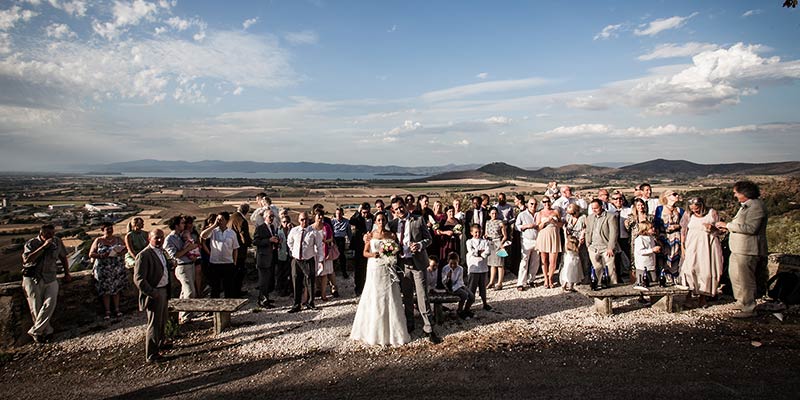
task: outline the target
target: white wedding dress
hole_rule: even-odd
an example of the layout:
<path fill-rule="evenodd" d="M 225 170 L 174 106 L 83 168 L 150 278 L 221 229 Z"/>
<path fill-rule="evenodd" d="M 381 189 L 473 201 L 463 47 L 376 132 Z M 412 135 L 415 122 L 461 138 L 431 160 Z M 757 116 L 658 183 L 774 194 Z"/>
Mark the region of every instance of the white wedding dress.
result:
<path fill-rule="evenodd" d="M 411 341 L 406 322 L 400 287 L 396 270 L 396 257 L 384 257 L 376 258 L 372 257 L 368 259 L 365 284 L 360 298 L 352 328 L 350 338 L 354 340 L 359 340 L 371 345 L 401 345 Z M 370 242 L 370 252 L 377 252 L 381 245 L 381 240 L 373 238 Z"/>

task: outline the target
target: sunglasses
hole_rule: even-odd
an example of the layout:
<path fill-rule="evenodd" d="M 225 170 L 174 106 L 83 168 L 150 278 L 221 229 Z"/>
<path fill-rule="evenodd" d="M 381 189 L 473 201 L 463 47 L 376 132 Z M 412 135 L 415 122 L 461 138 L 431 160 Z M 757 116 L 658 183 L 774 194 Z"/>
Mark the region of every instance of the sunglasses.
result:
<path fill-rule="evenodd" d="M 544 201 L 540 201 L 545 204 L 550 203 L 550 201 L 548 200 L 542 200 Z"/>
<path fill-rule="evenodd" d="M 622 198 L 618 197 L 611 197 L 611 200 L 619 200 Z"/>
<path fill-rule="evenodd" d="M 674 192 L 669 195 L 671 196 L 677 196 L 675 197 L 679 196 L 679 194 L 675 192 Z"/>

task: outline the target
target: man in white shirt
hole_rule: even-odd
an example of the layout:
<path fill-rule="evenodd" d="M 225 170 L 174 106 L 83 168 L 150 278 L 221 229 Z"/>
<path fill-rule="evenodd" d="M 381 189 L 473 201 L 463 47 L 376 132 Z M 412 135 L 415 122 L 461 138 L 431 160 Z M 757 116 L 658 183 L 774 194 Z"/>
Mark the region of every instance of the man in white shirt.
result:
<path fill-rule="evenodd" d="M 561 196 L 553 202 L 552 207 L 559 209 L 561 215 L 561 219 L 564 220 L 566 216 L 566 207 L 570 204 L 576 204 L 581 207 L 581 212 L 585 213 L 587 209 L 587 203 L 582 199 L 573 196 L 572 190 L 570 186 L 565 185 L 561 187 Z"/>
<path fill-rule="evenodd" d="M 228 229 L 228 222 L 230 218 L 230 213 L 221 211 L 218 215 L 214 225 L 210 226 L 201 232 L 201 240 L 210 239 L 209 280 L 211 287 L 211 298 L 220 298 L 220 287 L 221 285 L 226 298 L 234 298 L 239 295 L 235 280 L 235 276 L 236 268 L 234 263 L 236 259 L 239 246 L 237 235 L 232 229 Z"/>
<path fill-rule="evenodd" d="M 535 219 L 537 204 L 536 198 L 532 197 L 526 202 L 526 209 L 518 214 L 515 222 L 516 228 L 521 234 L 521 259 L 518 273 L 517 290 L 521 291 L 525 290 L 526 286 L 534 287 L 534 280 L 539 268 L 539 254 L 535 247 L 538 229 Z"/>
<path fill-rule="evenodd" d="M 276 216 L 272 223 L 274 232 L 281 226 L 278 218 L 279 214 L 278 208 L 272 204 L 271 200 L 264 191 L 255 196 L 256 197 L 257 209 L 253 211 L 250 219 L 254 223 L 254 227 L 258 227 L 260 225 L 265 223 L 266 211 L 272 211 L 273 215 Z"/>
<path fill-rule="evenodd" d="M 651 198 L 652 192 L 652 186 L 648 183 L 644 183 L 639 186 L 642 193 L 641 199 L 645 201 L 647 208 L 648 215 L 655 215 L 655 209 L 659 206 L 659 201 L 658 197 Z"/>
<path fill-rule="evenodd" d="M 308 294 L 308 299 L 305 304 L 307 309 L 316 309 L 314 303 L 316 264 L 324 262 L 325 256 L 322 237 L 310 225 L 310 218 L 307 212 L 302 212 L 299 216 L 300 225 L 292 228 L 287 239 L 287 243 L 292 255 L 292 278 L 294 293 L 294 302 L 292 308 L 287 312 L 294 313 L 301 311 L 301 305 L 304 287 Z"/>

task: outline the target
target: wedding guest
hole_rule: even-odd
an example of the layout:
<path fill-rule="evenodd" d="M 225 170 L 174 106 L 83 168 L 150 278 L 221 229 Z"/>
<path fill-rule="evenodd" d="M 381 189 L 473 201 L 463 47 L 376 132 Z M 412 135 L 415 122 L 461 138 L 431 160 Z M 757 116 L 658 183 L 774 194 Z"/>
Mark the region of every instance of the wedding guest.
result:
<path fill-rule="evenodd" d="M 427 250 L 429 254 L 439 255 L 441 252 L 440 250 L 443 244 L 441 235 L 437 234 L 437 232 L 447 218 L 447 216 L 443 209 L 443 205 L 442 202 L 437 200 L 433 204 L 431 216 L 432 216 L 432 224 L 429 224 L 432 236 L 432 242 Z"/>
<path fill-rule="evenodd" d="M 374 205 L 375 203 L 375 215 L 379 214 L 379 213 L 384 215 L 387 219 L 387 222 L 391 221 L 394 218 L 391 211 L 386 209 L 385 202 L 381 199 L 376 199 Z"/>
<path fill-rule="evenodd" d="M 591 202 L 591 214 L 587 217 L 586 224 L 586 242 L 593 268 L 592 288 L 596 289 L 603 283 L 604 277 L 608 276 L 611 284 L 618 284 L 618 279 L 616 273 L 614 260 L 616 251 L 618 247 L 617 239 L 618 235 L 617 231 L 619 227 L 616 215 L 606 212 L 602 207 L 602 201 L 596 199 Z"/>
<path fill-rule="evenodd" d="M 490 205 L 490 197 L 488 194 L 484 193 L 480 195 L 481 201 L 481 206 L 488 211 L 488 209 Z"/>
<path fill-rule="evenodd" d="M 585 242 L 586 228 L 586 216 L 582 214 L 582 209 L 576 204 L 567 205 L 566 216 L 563 227 L 565 235 L 566 249 L 564 256 L 563 266 L 560 272 L 560 282 L 564 291 L 574 291 L 574 284 L 582 282 L 589 273 L 588 267 L 590 266 L 587 247 Z"/>
<path fill-rule="evenodd" d="M 277 217 L 273 224 L 273 227 L 276 231 L 279 226 L 279 222 L 277 219 L 280 214 L 279 208 L 273 205 L 270 197 L 264 192 L 262 192 L 256 195 L 256 202 L 258 207 L 251 216 L 251 220 L 255 227 L 265 222 L 266 211 L 270 211 Z"/>
<path fill-rule="evenodd" d="M 170 295 L 169 286 L 171 276 L 165 254 L 163 253 L 162 246 L 164 239 L 164 233 L 158 228 L 149 233 L 149 246 L 137 255 L 134 268 L 133 281 L 139 292 L 138 302 L 140 311 L 146 311 L 147 323 L 145 348 L 146 352 L 146 359 L 148 363 L 158 362 L 162 358 L 159 352 L 164 346 L 166 341 L 165 331 L 168 314 L 168 302 Z"/>
<path fill-rule="evenodd" d="M 564 219 L 566 212 L 566 207 L 570 204 L 576 204 L 581 207 L 581 210 L 587 210 L 587 202 L 580 198 L 573 196 L 573 192 L 570 186 L 565 185 L 560 188 L 561 195 L 557 199 L 553 201 L 552 208 L 560 211 L 560 215 L 562 220 Z"/>
<path fill-rule="evenodd" d="M 464 223 L 470 226 L 473 224 L 478 224 L 483 232 L 486 223 L 488 220 L 488 210 L 482 206 L 482 198 L 478 196 L 473 196 L 471 200 L 472 205 L 472 209 L 466 212 L 465 217 Z"/>
<path fill-rule="evenodd" d="M 185 242 L 190 241 L 198 245 L 197 247 L 189 252 L 190 257 L 194 263 L 194 273 L 195 293 L 197 297 L 203 297 L 203 290 L 205 287 L 202 271 L 203 267 L 202 240 L 200 240 L 200 233 L 194 224 L 196 218 L 192 216 L 184 216 L 184 231 L 183 238 Z"/>
<path fill-rule="evenodd" d="M 636 277 L 635 282 L 634 289 L 643 290 L 648 291 L 649 282 L 655 281 L 656 261 L 656 254 L 660 253 L 661 249 L 655 236 L 656 234 L 655 229 L 651 223 L 647 222 L 640 222 L 637 228 L 638 234 L 634 242 L 634 252 Z"/>
<path fill-rule="evenodd" d="M 294 291 L 294 301 L 289 313 L 295 313 L 301 311 L 301 304 L 304 292 L 308 294 L 305 305 L 307 309 L 316 309 L 314 302 L 316 266 L 323 262 L 325 256 L 322 238 L 310 224 L 310 216 L 305 211 L 299 214 L 299 226 L 292 228 L 287 239 L 287 244 L 291 250 L 293 260 L 292 271 L 292 279 Z"/>
<path fill-rule="evenodd" d="M 198 245 L 194 243 L 188 243 L 183 239 L 183 235 L 185 224 L 185 219 L 181 216 L 175 216 L 169 221 L 170 234 L 164 239 L 163 248 L 168 257 L 176 263 L 175 270 L 175 276 L 181 285 L 180 298 L 185 299 L 196 297 L 196 286 L 194 281 L 195 275 L 194 264 L 194 260 L 189 257 L 189 252 L 198 248 Z M 179 323 L 183 324 L 187 322 L 191 319 L 192 315 L 185 312 L 179 312 Z"/>
<path fill-rule="evenodd" d="M 737 181 L 733 187 L 733 195 L 740 204 L 740 208 L 730 222 L 717 222 L 716 226 L 729 232 L 729 246 L 731 251 L 729 272 L 734 296 L 737 300 L 736 307 L 742 311 L 732 316 L 735 318 L 748 318 L 756 316 L 755 309 L 755 299 L 759 284 L 765 274 L 767 251 L 767 240 L 766 229 L 768 221 L 768 216 L 765 205 L 760 199 L 760 189 L 755 183 L 748 181 Z"/>
<path fill-rule="evenodd" d="M 339 252 L 339 256 L 337 260 L 335 260 L 339 267 L 343 279 L 349 279 L 349 274 L 348 276 L 345 248 L 346 242 L 352 242 L 352 232 L 349 220 L 344 217 L 344 211 L 341 207 L 337 207 L 335 211 L 334 218 L 331 219 L 333 226 L 334 238 L 335 244 Z"/>
<path fill-rule="evenodd" d="M 442 288 L 444 287 L 441 281 L 441 270 L 439 267 L 439 258 L 434 255 L 429 255 L 429 261 L 428 266 L 426 270 L 426 281 L 428 288 L 428 293 L 430 294 L 434 293 L 436 289 Z"/>
<path fill-rule="evenodd" d="M 538 225 L 535 221 L 537 202 L 535 198 L 531 197 L 527 202 L 527 208 L 518 214 L 516 221 L 516 228 L 521 234 L 521 257 L 519 269 L 517 276 L 517 290 L 521 291 L 525 290 L 526 286 L 534 287 L 534 280 L 539 268 L 539 255 L 536 249 L 536 245 Z"/>
<path fill-rule="evenodd" d="M 246 216 L 249 211 L 249 204 L 243 202 L 231 216 L 230 221 L 230 228 L 236 235 L 239 245 L 234 262 L 235 266 L 234 281 L 234 289 L 238 297 L 246 297 L 247 293 L 242 290 L 243 283 L 246 272 L 246 263 L 248 250 L 252 245 L 252 241 Z"/>
<path fill-rule="evenodd" d="M 680 200 L 680 195 L 674 190 L 669 189 L 664 191 L 659 199 L 661 203 L 656 209 L 654 214 L 653 223 L 658 234 L 662 251 L 657 259 L 661 270 L 659 276 L 659 284 L 666 287 L 666 277 L 669 276 L 673 284 L 680 288 L 686 288 L 680 281 L 680 266 L 682 254 L 681 233 L 681 227 L 680 222 L 684 214 L 684 210 L 676 205 Z"/>
<path fill-rule="evenodd" d="M 287 239 L 291 230 L 294 226 L 288 214 L 281 217 L 281 225 L 277 232 L 277 236 L 279 240 L 277 257 L 277 261 L 275 269 L 276 277 L 276 285 L 275 290 L 283 297 L 291 295 L 293 290 L 291 272 L 292 259 L 290 250 L 287 243 Z"/>
<path fill-rule="evenodd" d="M 370 212 L 370 204 L 364 201 L 356 213 L 349 220 L 350 224 L 354 230 L 350 247 L 354 252 L 353 262 L 355 291 L 356 296 L 360 296 L 362 292 L 364 283 L 366 278 L 366 270 L 367 260 L 363 255 L 364 248 L 365 244 L 363 238 L 365 234 L 372 231 L 373 225 L 373 216 Z"/>
<path fill-rule="evenodd" d="M 538 233 L 536 243 L 536 247 L 539 252 L 545 281 L 544 286 L 549 289 L 558 287 L 553 282 L 553 278 L 557 264 L 559 253 L 562 251 L 560 239 L 560 231 L 563 225 L 560 215 L 560 211 L 551 207 L 551 199 L 545 196 L 541 201 L 543 207 L 537 214 L 535 219 L 538 229 Z"/>
<path fill-rule="evenodd" d="M 94 240 L 89 251 L 89 257 L 94 260 L 93 273 L 96 283 L 97 292 L 101 297 L 105 312 L 105 319 L 108 320 L 112 317 L 111 304 L 112 300 L 116 317 L 122 317 L 119 305 L 120 292 L 127 288 L 128 278 L 124 262 L 124 255 L 127 250 L 122 240 L 114 234 L 113 224 L 105 221 L 101 226 L 102 235 Z"/>
<path fill-rule="evenodd" d="M 61 240 L 55 236 L 55 227 L 50 224 L 41 226 L 38 235 L 25 243 L 22 255 L 23 271 L 22 285 L 30 311 L 33 325 L 27 332 L 37 344 L 46 342 L 53 331 L 50 322 L 57 303 L 59 291 L 59 284 L 57 278 L 58 267 L 56 262 L 60 261 L 64 269 L 64 282 L 68 283 L 72 279 L 70 273 L 66 250 Z"/>
<path fill-rule="evenodd" d="M 335 245 L 333 238 L 333 231 L 329 225 L 324 222 L 324 211 L 318 208 L 314 214 L 314 223 L 312 226 L 317 235 L 321 237 L 323 245 L 323 261 L 317 264 L 316 275 L 320 282 L 321 300 L 326 302 L 328 299 L 326 294 L 329 281 L 331 286 L 331 293 L 333 297 L 339 297 L 335 277 L 333 266 L 333 249 Z"/>
<path fill-rule="evenodd" d="M 258 273 L 259 293 L 257 304 L 265 309 L 274 308 L 268 295 L 274 290 L 275 284 L 275 258 L 280 241 L 277 230 L 274 230 L 273 223 L 275 216 L 271 210 L 265 210 L 265 222 L 256 227 L 253 238 L 253 244 L 256 249 L 256 268 Z"/>
<path fill-rule="evenodd" d="M 553 201 L 557 200 L 560 196 L 560 189 L 556 181 L 553 181 L 549 182 L 544 194 L 544 196 L 546 196 L 552 199 L 553 199 Z"/>
<path fill-rule="evenodd" d="M 452 252 L 448 257 L 448 263 L 442 268 L 442 279 L 443 283 L 450 293 L 459 297 L 460 300 L 458 304 L 457 315 L 462 319 L 467 319 L 474 316 L 470 309 L 475 300 L 474 292 L 466 287 L 463 277 L 464 271 L 459 263 L 458 254 Z"/>
<path fill-rule="evenodd" d="M 467 243 L 467 263 L 469 278 L 469 289 L 474 296 L 477 290 L 480 294 L 482 301 L 484 310 L 490 311 L 492 308 L 487 301 L 486 289 L 488 270 L 487 258 L 489 253 L 489 244 L 487 240 L 482 238 L 482 232 L 478 224 L 471 225 L 471 233 L 472 237 Z"/>
<path fill-rule="evenodd" d="M 654 215 L 657 208 L 660 204 L 660 199 L 652 197 L 652 186 L 648 183 L 643 183 L 639 185 L 639 189 L 641 193 L 640 197 L 647 205 L 648 211 L 650 215 Z M 657 232 L 659 227 L 656 227 Z"/>
<path fill-rule="evenodd" d="M 603 202 L 603 208 L 607 211 L 613 213 L 617 211 L 617 210 L 610 198 L 609 193 L 607 189 L 601 188 L 598 192 L 597 198 Z"/>
<path fill-rule="evenodd" d="M 505 251 L 506 243 L 508 239 L 505 222 L 499 218 L 500 214 L 496 207 L 489 208 L 489 220 L 486 224 L 486 239 L 488 240 L 489 250 L 487 260 L 490 270 L 489 280 L 487 286 L 496 290 L 503 290 L 505 257 L 496 253 L 501 250 Z"/>
<path fill-rule="evenodd" d="M 460 221 L 455 216 L 455 208 L 449 205 L 445 210 L 445 219 L 440 223 L 438 228 L 434 232 L 437 237 L 440 244 L 439 252 L 438 256 L 440 260 L 447 260 L 450 253 L 453 252 L 460 253 L 460 241 L 461 231 L 463 228 Z"/>
<path fill-rule="evenodd" d="M 653 216 L 649 214 L 646 202 L 642 199 L 638 197 L 633 199 L 633 205 L 631 208 L 631 214 L 626 219 L 624 223 L 626 230 L 630 232 L 631 247 L 639 234 L 638 227 L 640 223 L 647 222 L 652 225 L 653 221 Z M 629 249 L 631 256 L 631 269 L 635 271 L 635 257 L 633 257 L 633 247 Z"/>
<path fill-rule="evenodd" d="M 205 278 L 205 280 L 208 285 L 204 285 L 197 293 L 201 293 L 203 298 L 207 295 L 206 291 L 210 288 L 211 284 L 210 283 L 211 279 L 210 272 L 210 256 L 211 252 L 210 247 L 210 239 L 204 239 L 200 236 L 199 241 L 201 253 L 201 258 L 200 256 L 202 274 Z M 210 213 L 208 217 L 203 222 L 201 229 L 201 231 L 211 226 L 216 222 L 217 214 L 215 213 Z"/>
<path fill-rule="evenodd" d="M 514 197 L 514 215 L 513 222 L 507 226 L 507 232 L 510 238 L 511 244 L 507 249 L 509 255 L 506 259 L 506 270 L 516 274 L 520 265 L 521 253 L 521 232 L 516 227 L 516 223 L 519 213 L 525 211 L 526 207 L 526 201 L 524 195 L 520 194 L 516 194 Z"/>
<path fill-rule="evenodd" d="M 456 218 L 463 223 L 464 221 L 464 212 L 462 209 L 462 202 L 460 198 L 455 198 L 452 202 L 452 206 L 454 210 L 454 214 L 455 218 Z"/>
<path fill-rule="evenodd" d="M 622 270 L 627 268 L 631 283 L 635 281 L 635 270 L 632 254 L 630 250 L 632 244 L 629 231 L 626 227 L 626 221 L 632 212 L 632 208 L 628 205 L 624 195 L 619 191 L 615 189 L 610 199 L 618 218 L 619 224 L 619 236 L 618 240 L 620 251 L 625 256 L 618 254 L 617 258 L 623 261 L 617 262 L 617 266 L 620 270 L 619 273 L 626 273 Z"/>
<path fill-rule="evenodd" d="M 405 196 L 404 201 L 406 206 L 406 210 L 411 214 L 415 214 L 416 208 L 417 210 L 417 206 L 415 203 L 415 199 L 414 195 L 409 193 Z"/>
<path fill-rule="evenodd" d="M 135 256 L 148 245 L 148 233 L 143 230 L 144 224 L 143 218 L 139 217 L 135 217 L 128 223 L 128 231 L 124 239 L 125 244 L 127 251 L 125 255 L 125 263 L 128 268 L 133 268 L 135 261 Z"/>
<path fill-rule="evenodd" d="M 219 298 L 221 292 L 224 292 L 225 298 L 233 298 L 238 297 L 240 293 L 237 291 L 235 278 L 236 268 L 234 263 L 237 258 L 237 254 L 239 250 L 239 242 L 236 233 L 227 227 L 231 216 L 229 212 L 222 212 L 217 215 L 213 225 L 209 226 L 201 232 L 201 240 L 210 239 L 208 245 L 210 251 L 209 264 L 209 269 L 206 275 L 209 279 L 211 286 L 211 298 Z"/>
<path fill-rule="evenodd" d="M 500 192 L 497 196 L 497 202 L 495 206 L 499 214 L 499 219 L 503 221 L 507 226 L 513 225 L 515 216 L 514 210 L 514 206 L 508 203 L 506 197 L 505 193 Z"/>
<path fill-rule="evenodd" d="M 685 213 L 681 221 L 681 242 L 684 246 L 685 253 L 681 268 L 684 281 L 694 295 L 698 296 L 698 307 L 705 307 L 708 298 L 716 297 L 721 276 L 723 272 L 723 254 L 720 239 L 720 233 L 715 224 L 720 221 L 716 210 L 706 207 L 704 199 L 700 197 L 694 197 L 688 200 L 688 208 L 689 212 Z"/>

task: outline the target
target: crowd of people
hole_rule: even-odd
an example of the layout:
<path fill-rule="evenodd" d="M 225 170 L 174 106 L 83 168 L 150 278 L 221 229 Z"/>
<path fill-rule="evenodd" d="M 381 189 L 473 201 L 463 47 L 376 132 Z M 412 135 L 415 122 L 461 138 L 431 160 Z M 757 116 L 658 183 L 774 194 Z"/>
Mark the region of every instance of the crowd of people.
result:
<path fill-rule="evenodd" d="M 497 193 L 494 203 L 488 194 L 471 197 L 471 207 L 463 209 L 461 199 L 431 202 L 427 195 L 392 196 L 389 208 L 382 199 L 363 204 L 348 218 L 340 207 L 329 218 L 320 203 L 299 214 L 295 224 L 287 209 L 278 209 L 264 192 L 257 195 L 253 211 L 246 202 L 233 211 L 209 215 L 198 227 L 191 216 L 177 216 L 169 220 L 169 235 L 158 229 L 144 233 L 142 219 L 134 218 L 124 239 L 114 235 L 113 226 L 106 223 L 90 249 L 98 293 L 104 302 L 105 318 L 121 315 L 118 295 L 127 283 L 126 265 L 134 267 L 134 283 L 140 291 L 140 308 L 148 313 L 148 360 L 156 359 L 162 341 L 170 276 L 180 283 L 180 297 L 242 297 L 248 247 L 254 247 L 259 307 L 274 308 L 274 296 L 292 296 L 290 314 L 316 308 L 315 298 L 340 297 L 335 270 L 341 279 L 349 279 L 347 251 L 351 251 L 355 295 L 361 297 L 351 337 L 373 344 L 399 344 L 407 342 L 414 327 L 414 302 L 424 322 L 423 330 L 434 343 L 439 341 L 431 323 L 429 296 L 445 292 L 459 297 L 457 316 L 471 319 L 477 294 L 481 297 L 483 309 L 490 310 L 488 290 L 504 290 L 508 272 L 517 275 L 513 285 L 519 292 L 538 285 L 534 280 L 541 269 L 543 288 L 575 291 L 575 285 L 586 284 L 596 290 L 626 282 L 641 292 L 643 302 L 650 285 L 672 286 L 689 291 L 701 308 L 718 295 L 725 268 L 721 239 L 727 234 L 731 253 L 728 273 L 740 312 L 734 317 L 753 317 L 757 284 L 765 280 L 767 215 L 757 186 L 748 180 L 735 183 L 732 191 L 742 207 L 727 224 L 701 197 L 690 197 L 684 204 L 678 191 L 666 190 L 656 199 L 649 184 L 638 185 L 630 201 L 622 191 L 600 189 L 593 198 L 575 197 L 570 186 L 550 184 L 543 196 L 515 195 L 510 205 L 504 193 Z M 39 342 L 52 332 L 48 322 L 56 301 L 55 263 L 65 253 L 51 226 L 44 226 L 38 236 L 27 243 L 22 259 L 28 271 L 23 279 L 34 323 L 29 333 Z M 181 324 L 192 320 L 192 314 L 182 313 L 179 317 Z"/>

